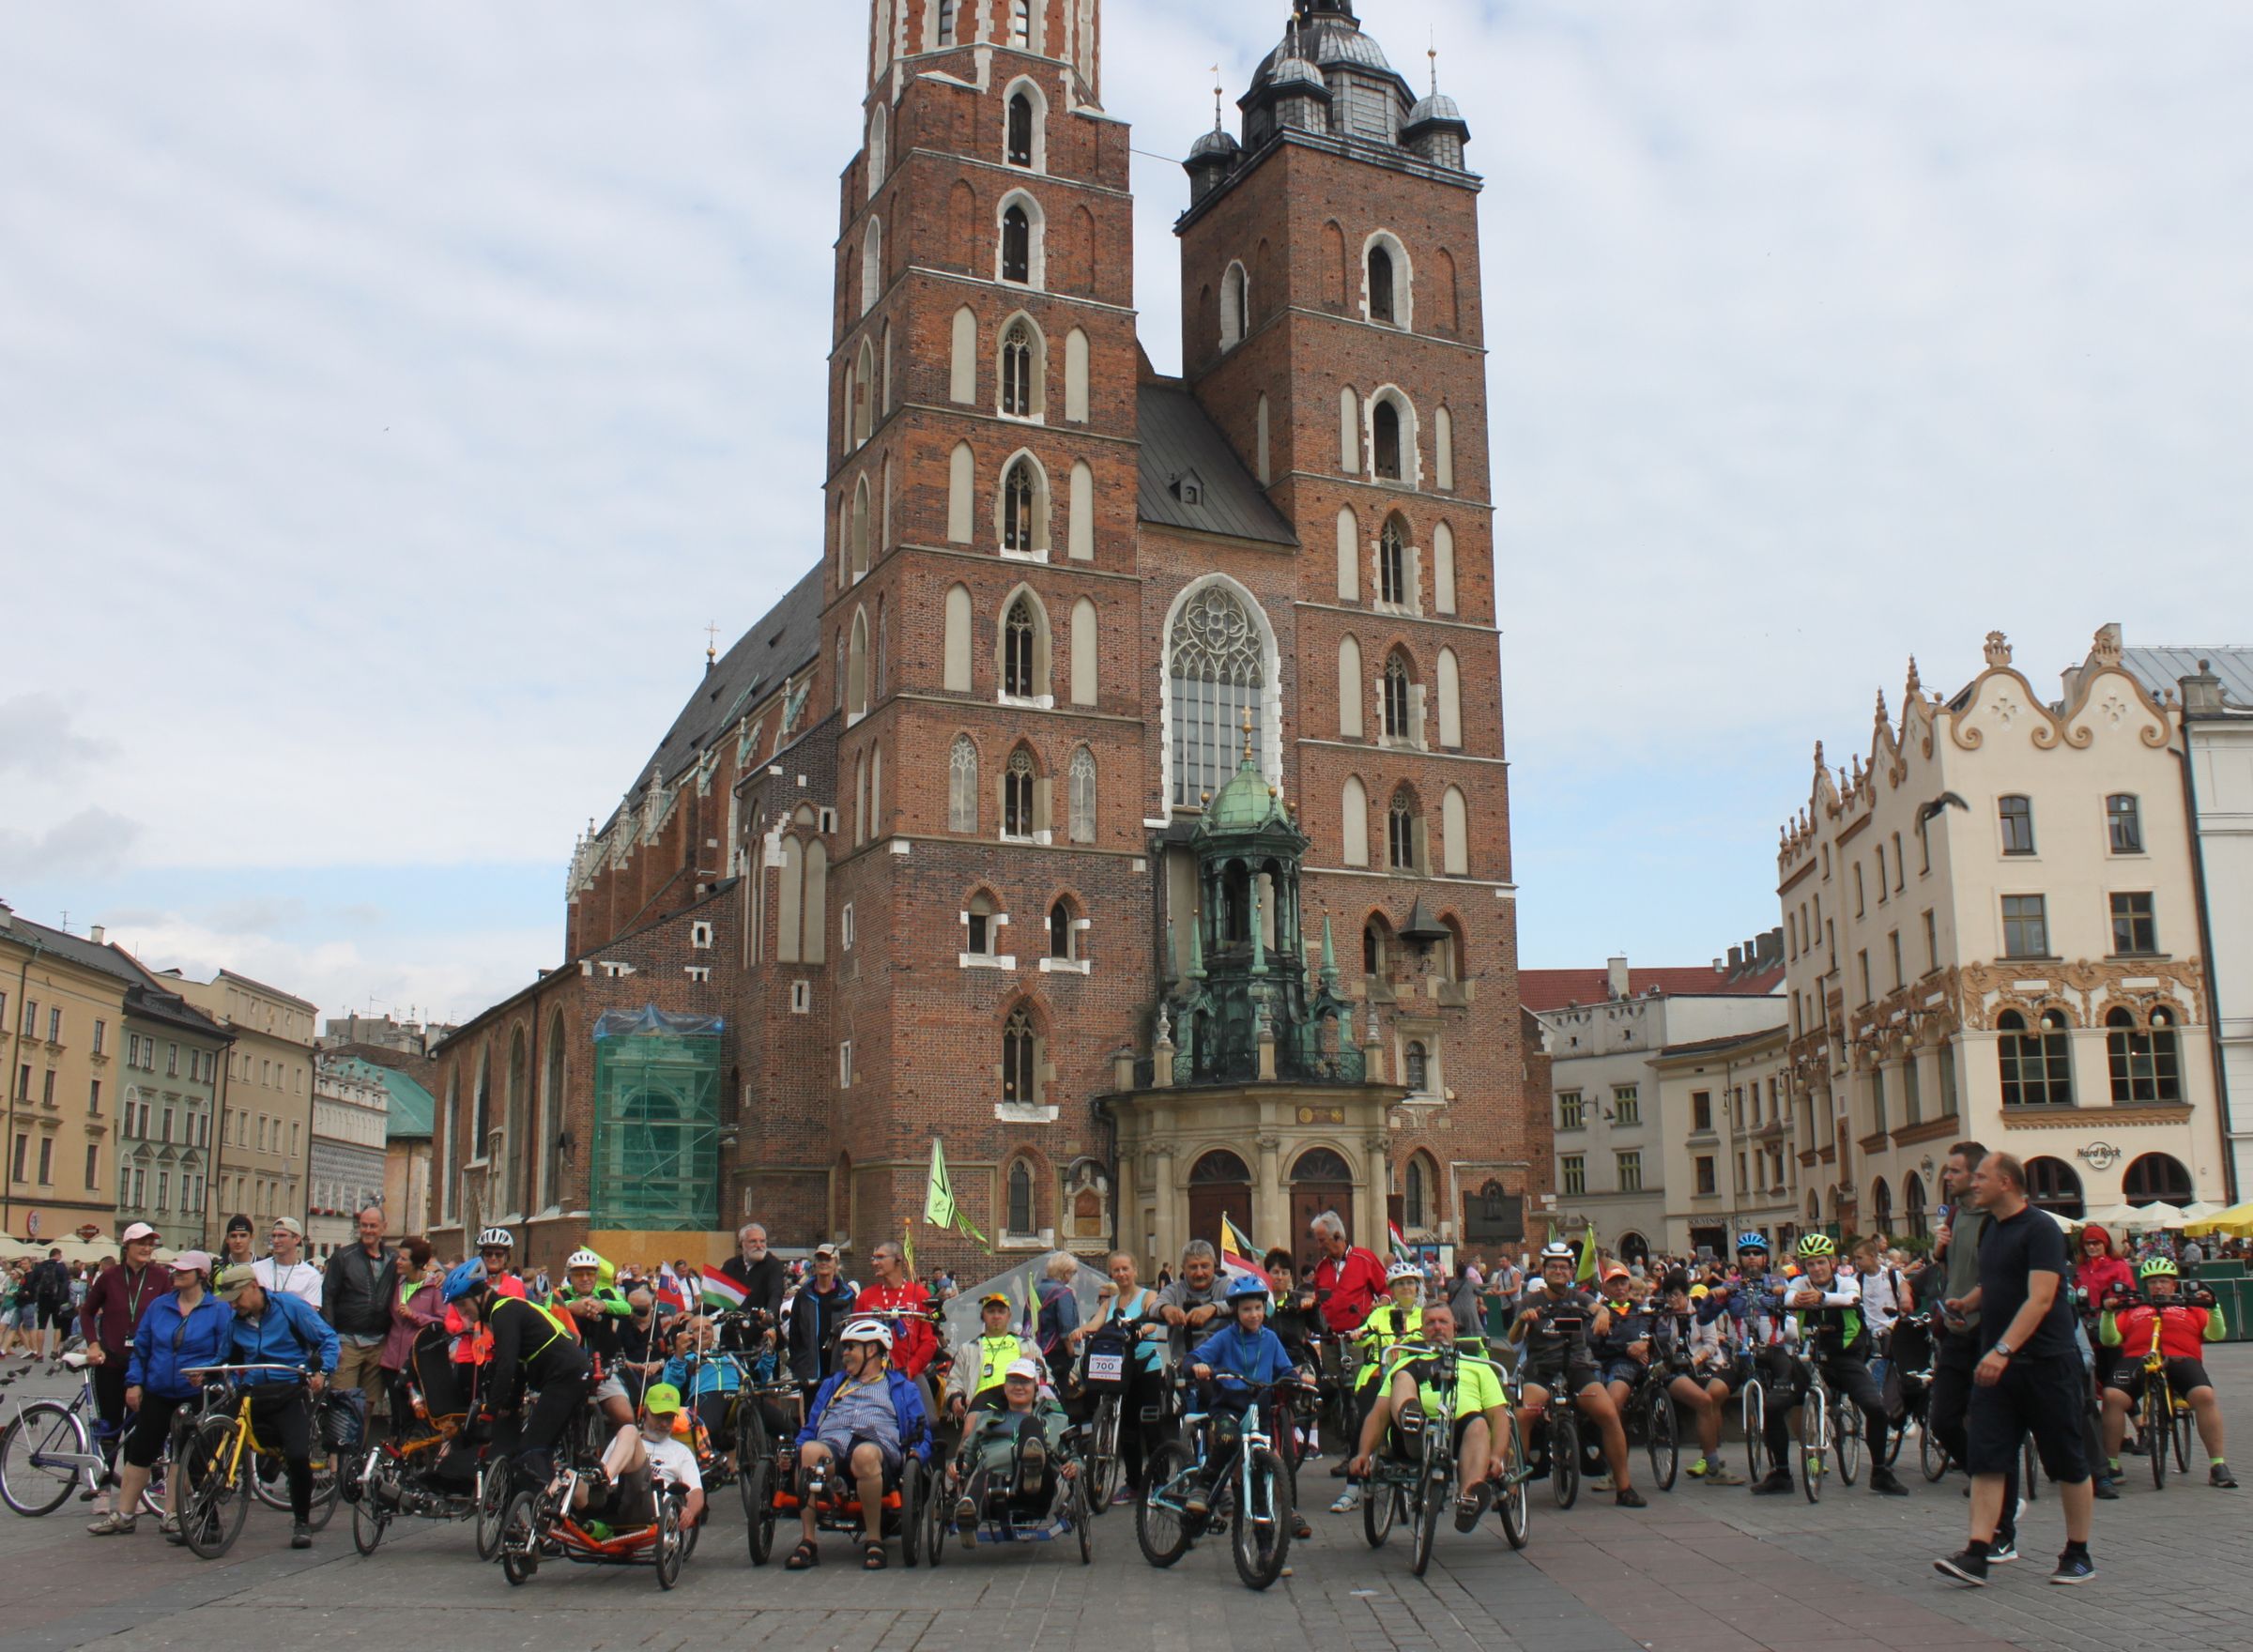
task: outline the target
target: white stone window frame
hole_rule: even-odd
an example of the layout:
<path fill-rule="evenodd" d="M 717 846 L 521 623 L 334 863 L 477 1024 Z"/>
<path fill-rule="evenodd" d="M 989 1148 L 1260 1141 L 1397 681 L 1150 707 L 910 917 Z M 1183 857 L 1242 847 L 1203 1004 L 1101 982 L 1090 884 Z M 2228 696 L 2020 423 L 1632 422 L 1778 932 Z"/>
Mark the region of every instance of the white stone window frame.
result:
<path fill-rule="evenodd" d="M 1366 237 L 1361 256 L 1362 291 L 1360 298 L 1360 315 L 1368 324 L 1414 334 L 1414 262 L 1396 233 L 1381 227 Z M 1371 252 L 1381 247 L 1391 256 L 1394 277 L 1394 320 L 1388 322 L 1376 319 L 1372 313 L 1372 285 L 1371 278 Z"/>
<path fill-rule="evenodd" d="M 980 953 L 968 950 L 968 927 L 973 914 L 965 908 L 958 912 L 958 923 L 965 935 L 964 950 L 958 954 L 958 968 L 962 969 L 985 969 L 1013 971 L 1018 968 L 1015 955 L 1004 954 L 998 950 L 1002 938 L 1000 930 L 1010 924 L 1010 915 L 1004 910 L 986 914 L 989 928 L 989 943 L 995 950 Z"/>
<path fill-rule="evenodd" d="M 1013 290 L 1046 292 L 1046 212 L 1039 200 L 1029 189 L 1018 188 L 1006 191 L 996 203 L 992 223 L 994 238 L 993 280 Z M 1022 206 L 1026 211 L 1028 223 L 1027 279 L 1021 283 L 1004 275 L 1004 220 L 1011 206 Z"/>
<path fill-rule="evenodd" d="M 1050 107 L 1049 99 L 1037 82 L 1028 75 L 1020 75 L 1012 79 L 1004 87 L 1001 105 L 1004 127 L 1001 148 L 1004 163 L 1010 171 L 1028 176 L 1047 176 L 1049 172 L 1048 132 Z M 1032 156 L 1029 163 L 1019 163 L 1009 159 L 1009 126 L 1012 105 L 1020 93 L 1030 97 L 1033 121 Z"/>

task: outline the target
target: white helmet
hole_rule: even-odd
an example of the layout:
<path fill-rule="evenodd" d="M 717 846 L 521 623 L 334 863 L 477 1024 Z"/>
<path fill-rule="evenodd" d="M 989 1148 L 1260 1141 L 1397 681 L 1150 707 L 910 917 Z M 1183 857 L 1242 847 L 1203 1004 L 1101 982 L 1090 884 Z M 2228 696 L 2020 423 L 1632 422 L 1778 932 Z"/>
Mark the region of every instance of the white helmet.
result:
<path fill-rule="evenodd" d="M 571 1254 L 565 1262 L 565 1271 L 570 1272 L 583 1268 L 599 1270 L 603 1261 L 592 1249 L 582 1248 Z"/>
<path fill-rule="evenodd" d="M 894 1342 L 892 1330 L 880 1320 L 866 1318 L 853 1321 L 845 1326 L 839 1337 L 839 1344 L 851 1342 L 877 1342 L 889 1354 Z"/>
<path fill-rule="evenodd" d="M 1403 1260 L 1397 1260 L 1388 1266 L 1386 1277 L 1387 1286 L 1405 1280 L 1422 1284 L 1424 1280 L 1424 1273 L 1416 1263 Z"/>
<path fill-rule="evenodd" d="M 494 1227 L 483 1231 L 478 1234 L 477 1247 L 480 1250 L 488 1248 L 513 1249 L 513 1235 L 504 1228 Z"/>

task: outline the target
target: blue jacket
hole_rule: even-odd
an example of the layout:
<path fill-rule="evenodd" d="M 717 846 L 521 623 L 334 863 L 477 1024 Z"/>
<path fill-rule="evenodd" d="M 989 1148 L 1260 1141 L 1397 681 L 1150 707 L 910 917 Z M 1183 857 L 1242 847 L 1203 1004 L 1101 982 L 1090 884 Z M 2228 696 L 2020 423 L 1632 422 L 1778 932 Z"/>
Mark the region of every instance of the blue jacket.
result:
<path fill-rule="evenodd" d="M 339 1357 L 339 1341 L 335 1332 L 311 1305 L 289 1293 L 266 1293 L 266 1306 L 256 1320 L 235 1314 L 230 1364 L 268 1363 L 294 1368 L 312 1365 L 323 1373 L 333 1373 Z M 290 1380 L 284 1371 L 249 1372 L 238 1381 L 254 1385 Z"/>
<path fill-rule="evenodd" d="M 930 1454 L 929 1426 L 917 1384 L 888 1366 L 886 1371 L 888 1392 L 897 1422 L 903 1451 L 928 1463 Z M 820 1421 L 834 1395 L 846 1379 L 842 1370 L 826 1378 L 818 1390 L 796 1444 L 802 1446 L 819 1440 Z"/>
<path fill-rule="evenodd" d="M 668 1357 L 658 1380 L 675 1386 L 687 1401 L 703 1396 L 734 1394 L 743 1386 L 743 1374 L 737 1354 L 708 1349 L 696 1369 L 693 1385 L 690 1379 L 690 1360 L 686 1355 L 677 1354 Z"/>
<path fill-rule="evenodd" d="M 1238 1324 L 1227 1323 L 1192 1350 L 1188 1364 L 1210 1366 L 1216 1372 L 1232 1371 L 1253 1384 L 1269 1384 L 1290 1375 L 1294 1369 L 1285 1346 L 1272 1329 L 1263 1325 L 1256 1337 L 1246 1336 Z M 1221 1379 L 1222 1389 L 1241 1394 L 1245 1384 Z"/>
<path fill-rule="evenodd" d="M 236 1317 L 227 1304 L 207 1294 L 184 1316 L 176 1293 L 167 1293 L 151 1301 L 135 1334 L 127 1368 L 127 1386 L 142 1386 L 148 1395 L 173 1400 L 192 1399 L 199 1391 L 198 1384 L 182 1374 L 190 1369 L 229 1363 Z"/>

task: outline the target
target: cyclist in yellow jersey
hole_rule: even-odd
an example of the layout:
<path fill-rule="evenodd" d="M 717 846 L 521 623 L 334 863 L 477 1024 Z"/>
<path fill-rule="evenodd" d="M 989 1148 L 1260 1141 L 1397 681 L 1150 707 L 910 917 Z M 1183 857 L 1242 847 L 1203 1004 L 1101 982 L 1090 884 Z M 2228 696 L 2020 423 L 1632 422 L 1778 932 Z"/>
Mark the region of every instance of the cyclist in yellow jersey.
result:
<path fill-rule="evenodd" d="M 1357 1429 L 1366 1417 L 1377 1392 L 1377 1379 L 1388 1351 L 1418 1334 L 1425 1311 L 1419 1306 L 1424 1281 L 1420 1269 L 1406 1261 L 1396 1261 L 1386 1273 L 1388 1300 L 1373 1307 L 1352 1339 L 1362 1360 L 1355 1380 L 1354 1401 Z M 1363 1495 L 1361 1478 L 1348 1467 L 1346 1488 L 1331 1506 L 1331 1513 L 1346 1513 L 1358 1507 Z"/>
<path fill-rule="evenodd" d="M 1363 1426 L 1354 1474 L 1368 1476 L 1373 1457 L 1396 1418 L 1408 1428 L 1437 1413 L 1444 1400 L 1450 1404 L 1453 1417 L 1453 1446 L 1459 1491 L 1455 1521 L 1460 1531 L 1471 1531 L 1484 1511 L 1505 1465 L 1496 1446 L 1510 1425 L 1507 1394 L 1497 1368 L 1482 1356 L 1458 1350 L 1451 1396 L 1440 1392 L 1442 1353 L 1456 1345 L 1457 1330 L 1451 1308 L 1443 1303 L 1423 1309 L 1419 1337 L 1395 1345 L 1387 1357 L 1385 1377 Z"/>

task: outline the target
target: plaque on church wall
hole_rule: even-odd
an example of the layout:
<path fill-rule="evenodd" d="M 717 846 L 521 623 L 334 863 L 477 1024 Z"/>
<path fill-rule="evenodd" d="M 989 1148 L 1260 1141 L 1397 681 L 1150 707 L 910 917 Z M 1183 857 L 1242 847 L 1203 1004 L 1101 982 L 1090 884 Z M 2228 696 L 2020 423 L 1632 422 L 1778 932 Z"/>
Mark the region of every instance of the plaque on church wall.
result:
<path fill-rule="evenodd" d="M 1296 1122 L 1302 1125 L 1328 1124 L 1341 1126 L 1344 1123 L 1344 1109 L 1338 1107 L 1324 1107 L 1303 1106 L 1296 1109 Z"/>

